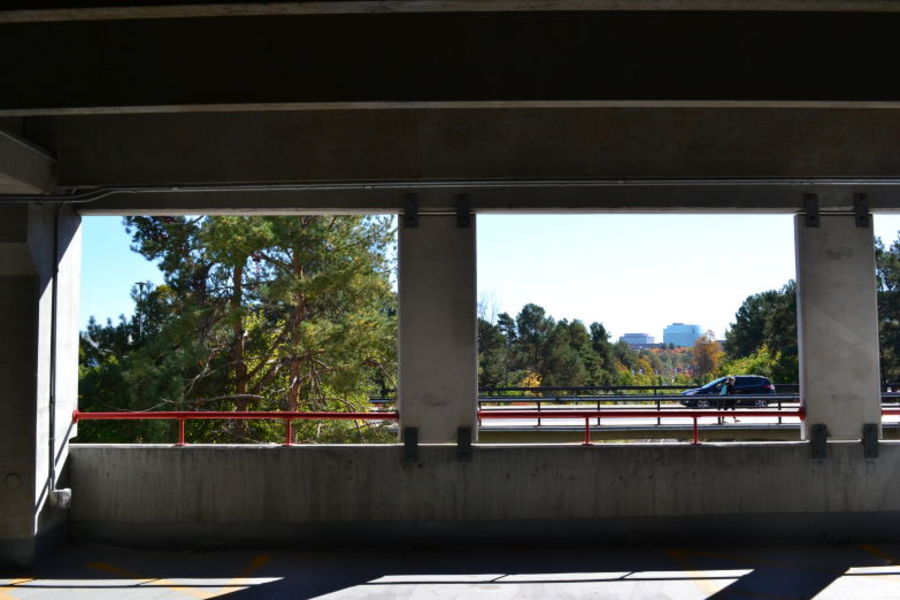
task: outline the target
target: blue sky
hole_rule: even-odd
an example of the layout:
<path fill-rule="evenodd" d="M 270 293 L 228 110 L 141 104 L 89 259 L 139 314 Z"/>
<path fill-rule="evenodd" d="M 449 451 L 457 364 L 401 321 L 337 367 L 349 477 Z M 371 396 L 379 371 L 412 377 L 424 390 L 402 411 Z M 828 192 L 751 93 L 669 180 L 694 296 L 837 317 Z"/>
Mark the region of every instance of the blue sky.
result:
<path fill-rule="evenodd" d="M 477 222 L 478 244 L 478 294 L 489 315 L 501 312 L 517 313 L 526 302 L 542 305 L 553 317 L 603 322 L 615 339 L 627 332 L 646 332 L 661 341 L 663 327 L 675 321 L 698 324 L 722 337 L 742 301 L 751 294 L 780 287 L 794 276 L 793 217 L 784 215 L 666 215 L 479 215 Z M 134 311 L 129 293 L 135 282 L 146 280 L 161 284 L 162 278 L 156 267 L 129 249 L 130 239 L 124 230 L 121 217 L 85 217 L 81 317 L 82 328 L 92 314 L 101 321 Z M 896 239 L 900 224 L 900 215 L 875 215 L 875 233 L 887 243 Z"/>

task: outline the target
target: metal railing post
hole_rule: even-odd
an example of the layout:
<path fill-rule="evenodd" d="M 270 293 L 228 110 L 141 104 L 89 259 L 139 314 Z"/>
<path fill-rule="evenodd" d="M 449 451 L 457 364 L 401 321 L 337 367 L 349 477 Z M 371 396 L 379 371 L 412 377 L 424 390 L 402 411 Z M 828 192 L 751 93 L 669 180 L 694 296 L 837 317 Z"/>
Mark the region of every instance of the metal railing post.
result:
<path fill-rule="evenodd" d="M 284 419 L 285 431 L 285 439 L 284 446 L 293 446 L 293 440 L 292 421 L 289 417 Z"/>
<path fill-rule="evenodd" d="M 186 419 L 180 418 L 178 421 L 179 430 L 178 441 L 176 445 L 180 447 L 185 445 L 185 423 Z"/>
<path fill-rule="evenodd" d="M 585 439 L 582 445 L 587 446 L 592 445 L 591 441 L 590 430 L 590 417 L 585 415 Z"/>

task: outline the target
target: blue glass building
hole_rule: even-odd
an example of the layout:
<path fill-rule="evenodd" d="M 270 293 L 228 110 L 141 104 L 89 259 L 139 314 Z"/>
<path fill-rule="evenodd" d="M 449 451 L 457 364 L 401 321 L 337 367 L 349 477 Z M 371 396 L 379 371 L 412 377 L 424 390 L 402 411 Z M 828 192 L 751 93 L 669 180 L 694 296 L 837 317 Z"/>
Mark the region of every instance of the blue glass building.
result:
<path fill-rule="evenodd" d="M 663 334 L 663 343 L 666 345 L 673 344 L 677 347 L 692 346 L 697 339 L 703 335 L 700 325 L 679 323 L 672 323 L 665 328 Z"/>

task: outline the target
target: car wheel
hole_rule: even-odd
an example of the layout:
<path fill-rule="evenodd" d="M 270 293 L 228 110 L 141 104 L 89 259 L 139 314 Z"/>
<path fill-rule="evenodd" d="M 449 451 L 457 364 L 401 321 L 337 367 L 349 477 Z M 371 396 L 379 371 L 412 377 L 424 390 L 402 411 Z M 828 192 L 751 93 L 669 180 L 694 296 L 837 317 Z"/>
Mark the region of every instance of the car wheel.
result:
<path fill-rule="evenodd" d="M 754 406 L 758 408 L 766 408 L 768 405 L 768 401 L 764 399 L 756 399 L 754 402 Z"/>
<path fill-rule="evenodd" d="M 699 408 L 709 408 L 710 406 L 710 401 L 708 400 L 698 400 L 695 405 Z"/>

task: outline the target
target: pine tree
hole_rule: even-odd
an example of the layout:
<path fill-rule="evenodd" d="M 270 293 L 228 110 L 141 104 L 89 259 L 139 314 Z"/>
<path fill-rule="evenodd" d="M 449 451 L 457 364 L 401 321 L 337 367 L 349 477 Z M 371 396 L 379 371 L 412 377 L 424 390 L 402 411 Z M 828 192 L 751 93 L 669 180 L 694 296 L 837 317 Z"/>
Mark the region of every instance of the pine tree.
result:
<path fill-rule="evenodd" d="M 245 410 L 365 410 L 368 396 L 393 385 L 395 371 L 396 307 L 391 285 L 392 264 L 388 257 L 393 235 L 391 219 L 348 216 L 221 216 L 198 218 L 174 217 L 130 217 L 124 221 L 133 238 L 133 249 L 159 264 L 166 282 L 148 294 L 139 307 L 145 332 L 140 344 L 116 351 L 119 377 L 158 397 L 130 403 L 141 408 Z M 279 423 L 193 423 L 194 435 L 206 440 L 280 439 Z M 344 422 L 303 422 L 295 428 L 298 440 L 311 441 L 357 438 L 368 429 L 361 426 L 349 433 Z M 89 328 L 82 345 L 97 354 L 110 334 L 103 328 Z M 84 360 L 85 376 L 102 379 L 97 361 Z"/>

